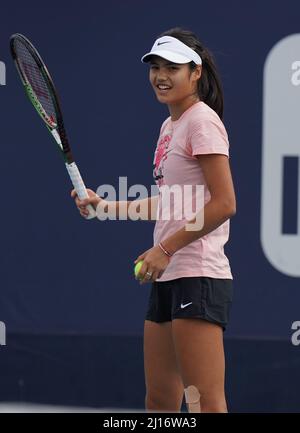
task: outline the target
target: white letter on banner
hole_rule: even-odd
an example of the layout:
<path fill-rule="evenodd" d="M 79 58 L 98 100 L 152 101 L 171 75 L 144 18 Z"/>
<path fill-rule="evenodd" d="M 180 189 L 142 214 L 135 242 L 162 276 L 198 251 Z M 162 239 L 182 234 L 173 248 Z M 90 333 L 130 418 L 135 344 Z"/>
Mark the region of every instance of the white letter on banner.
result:
<path fill-rule="evenodd" d="M 0 61 L 0 85 L 6 85 L 6 67 L 4 62 Z"/>
<path fill-rule="evenodd" d="M 295 157 L 300 159 L 300 85 L 299 69 L 300 63 L 300 34 L 293 34 L 281 40 L 272 48 L 265 61 L 263 83 L 263 132 L 262 155 L 262 184 L 261 207 L 261 241 L 264 253 L 274 268 L 286 275 L 294 277 L 300 277 L 300 226 L 299 222 L 300 210 L 300 201 L 299 197 L 300 185 L 298 185 L 298 225 L 297 234 L 282 234 L 283 202 L 283 162 L 285 157 Z"/>

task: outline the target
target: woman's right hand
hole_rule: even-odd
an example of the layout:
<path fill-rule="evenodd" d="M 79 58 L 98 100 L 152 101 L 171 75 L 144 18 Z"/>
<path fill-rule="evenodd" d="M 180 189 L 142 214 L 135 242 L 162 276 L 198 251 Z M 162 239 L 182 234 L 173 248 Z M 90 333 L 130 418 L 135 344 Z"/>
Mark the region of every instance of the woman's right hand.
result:
<path fill-rule="evenodd" d="M 89 196 L 90 197 L 83 200 L 80 200 L 77 194 L 75 189 L 74 188 L 71 192 L 71 197 L 75 199 L 75 202 L 78 209 L 81 215 L 82 216 L 86 218 L 89 214 L 87 207 L 90 203 L 91 204 L 96 211 L 97 206 L 102 199 L 93 191 L 91 189 L 87 189 L 87 192 Z"/>

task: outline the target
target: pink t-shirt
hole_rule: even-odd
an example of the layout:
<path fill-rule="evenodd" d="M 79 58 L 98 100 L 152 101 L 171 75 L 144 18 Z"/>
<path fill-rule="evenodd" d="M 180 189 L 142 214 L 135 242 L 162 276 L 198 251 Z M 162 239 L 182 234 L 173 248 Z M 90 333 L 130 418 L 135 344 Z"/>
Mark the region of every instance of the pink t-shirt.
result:
<path fill-rule="evenodd" d="M 210 199 L 210 194 L 205 181 L 200 164 L 196 155 L 217 153 L 229 156 L 229 145 L 227 133 L 222 122 L 216 113 L 204 102 L 200 101 L 185 111 L 177 121 L 172 121 L 170 117 L 163 122 L 154 157 L 154 168 L 153 175 L 159 190 L 159 210 L 154 231 L 154 246 L 166 239 L 184 226 Z M 183 277 L 203 276 L 217 278 L 232 278 L 229 262 L 224 252 L 224 246 L 229 237 L 229 219 L 215 230 L 180 249 L 173 255 L 166 270 L 158 281 L 166 281 Z M 174 193 L 165 194 L 170 188 Z M 196 208 L 197 204 L 202 203 L 201 207 Z M 195 212 L 191 214 L 187 209 Z"/>

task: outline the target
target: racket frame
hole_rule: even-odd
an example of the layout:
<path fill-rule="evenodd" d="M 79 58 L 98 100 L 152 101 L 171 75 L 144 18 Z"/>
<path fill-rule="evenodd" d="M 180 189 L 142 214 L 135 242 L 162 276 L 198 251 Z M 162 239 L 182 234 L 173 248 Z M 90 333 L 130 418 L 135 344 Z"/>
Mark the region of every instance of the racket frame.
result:
<path fill-rule="evenodd" d="M 57 92 L 50 74 L 39 53 L 29 40 L 23 35 L 19 33 L 11 35 L 10 42 L 10 48 L 13 59 L 26 93 L 31 102 L 39 115 L 42 118 L 51 134 L 55 140 L 64 159 L 66 167 L 74 187 L 77 193 L 78 197 L 82 200 L 89 197 L 77 166 L 74 160 L 66 133 L 63 120 L 62 112 Z M 57 122 L 54 121 L 46 112 L 35 93 L 29 81 L 23 71 L 18 59 L 14 44 L 16 38 L 20 41 L 30 53 L 36 63 L 38 68 L 44 79 L 48 88 L 49 92 L 54 108 Z M 88 205 L 89 214 L 86 219 L 94 218 L 96 214 L 95 210 L 92 205 Z"/>

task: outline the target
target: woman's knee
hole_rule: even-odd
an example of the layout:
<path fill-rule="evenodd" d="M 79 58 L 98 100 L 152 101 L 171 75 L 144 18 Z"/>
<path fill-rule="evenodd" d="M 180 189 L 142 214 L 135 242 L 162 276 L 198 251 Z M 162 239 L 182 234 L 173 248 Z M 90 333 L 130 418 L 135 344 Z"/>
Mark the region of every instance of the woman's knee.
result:
<path fill-rule="evenodd" d="M 181 406 L 182 404 L 183 394 L 176 392 L 172 392 L 165 390 L 157 391 L 147 391 L 145 399 L 145 404 L 147 411 L 151 411 L 180 412 Z"/>
<path fill-rule="evenodd" d="M 228 412 L 226 402 L 224 401 L 217 400 L 215 401 L 209 401 L 207 402 L 203 401 L 201 407 L 201 412 L 204 413 L 226 413 Z"/>
<path fill-rule="evenodd" d="M 216 413 L 227 413 L 227 408 L 225 396 L 223 393 L 208 393 L 201 391 L 198 386 L 190 385 L 184 389 L 185 397 L 185 401 L 188 412 Z"/>

